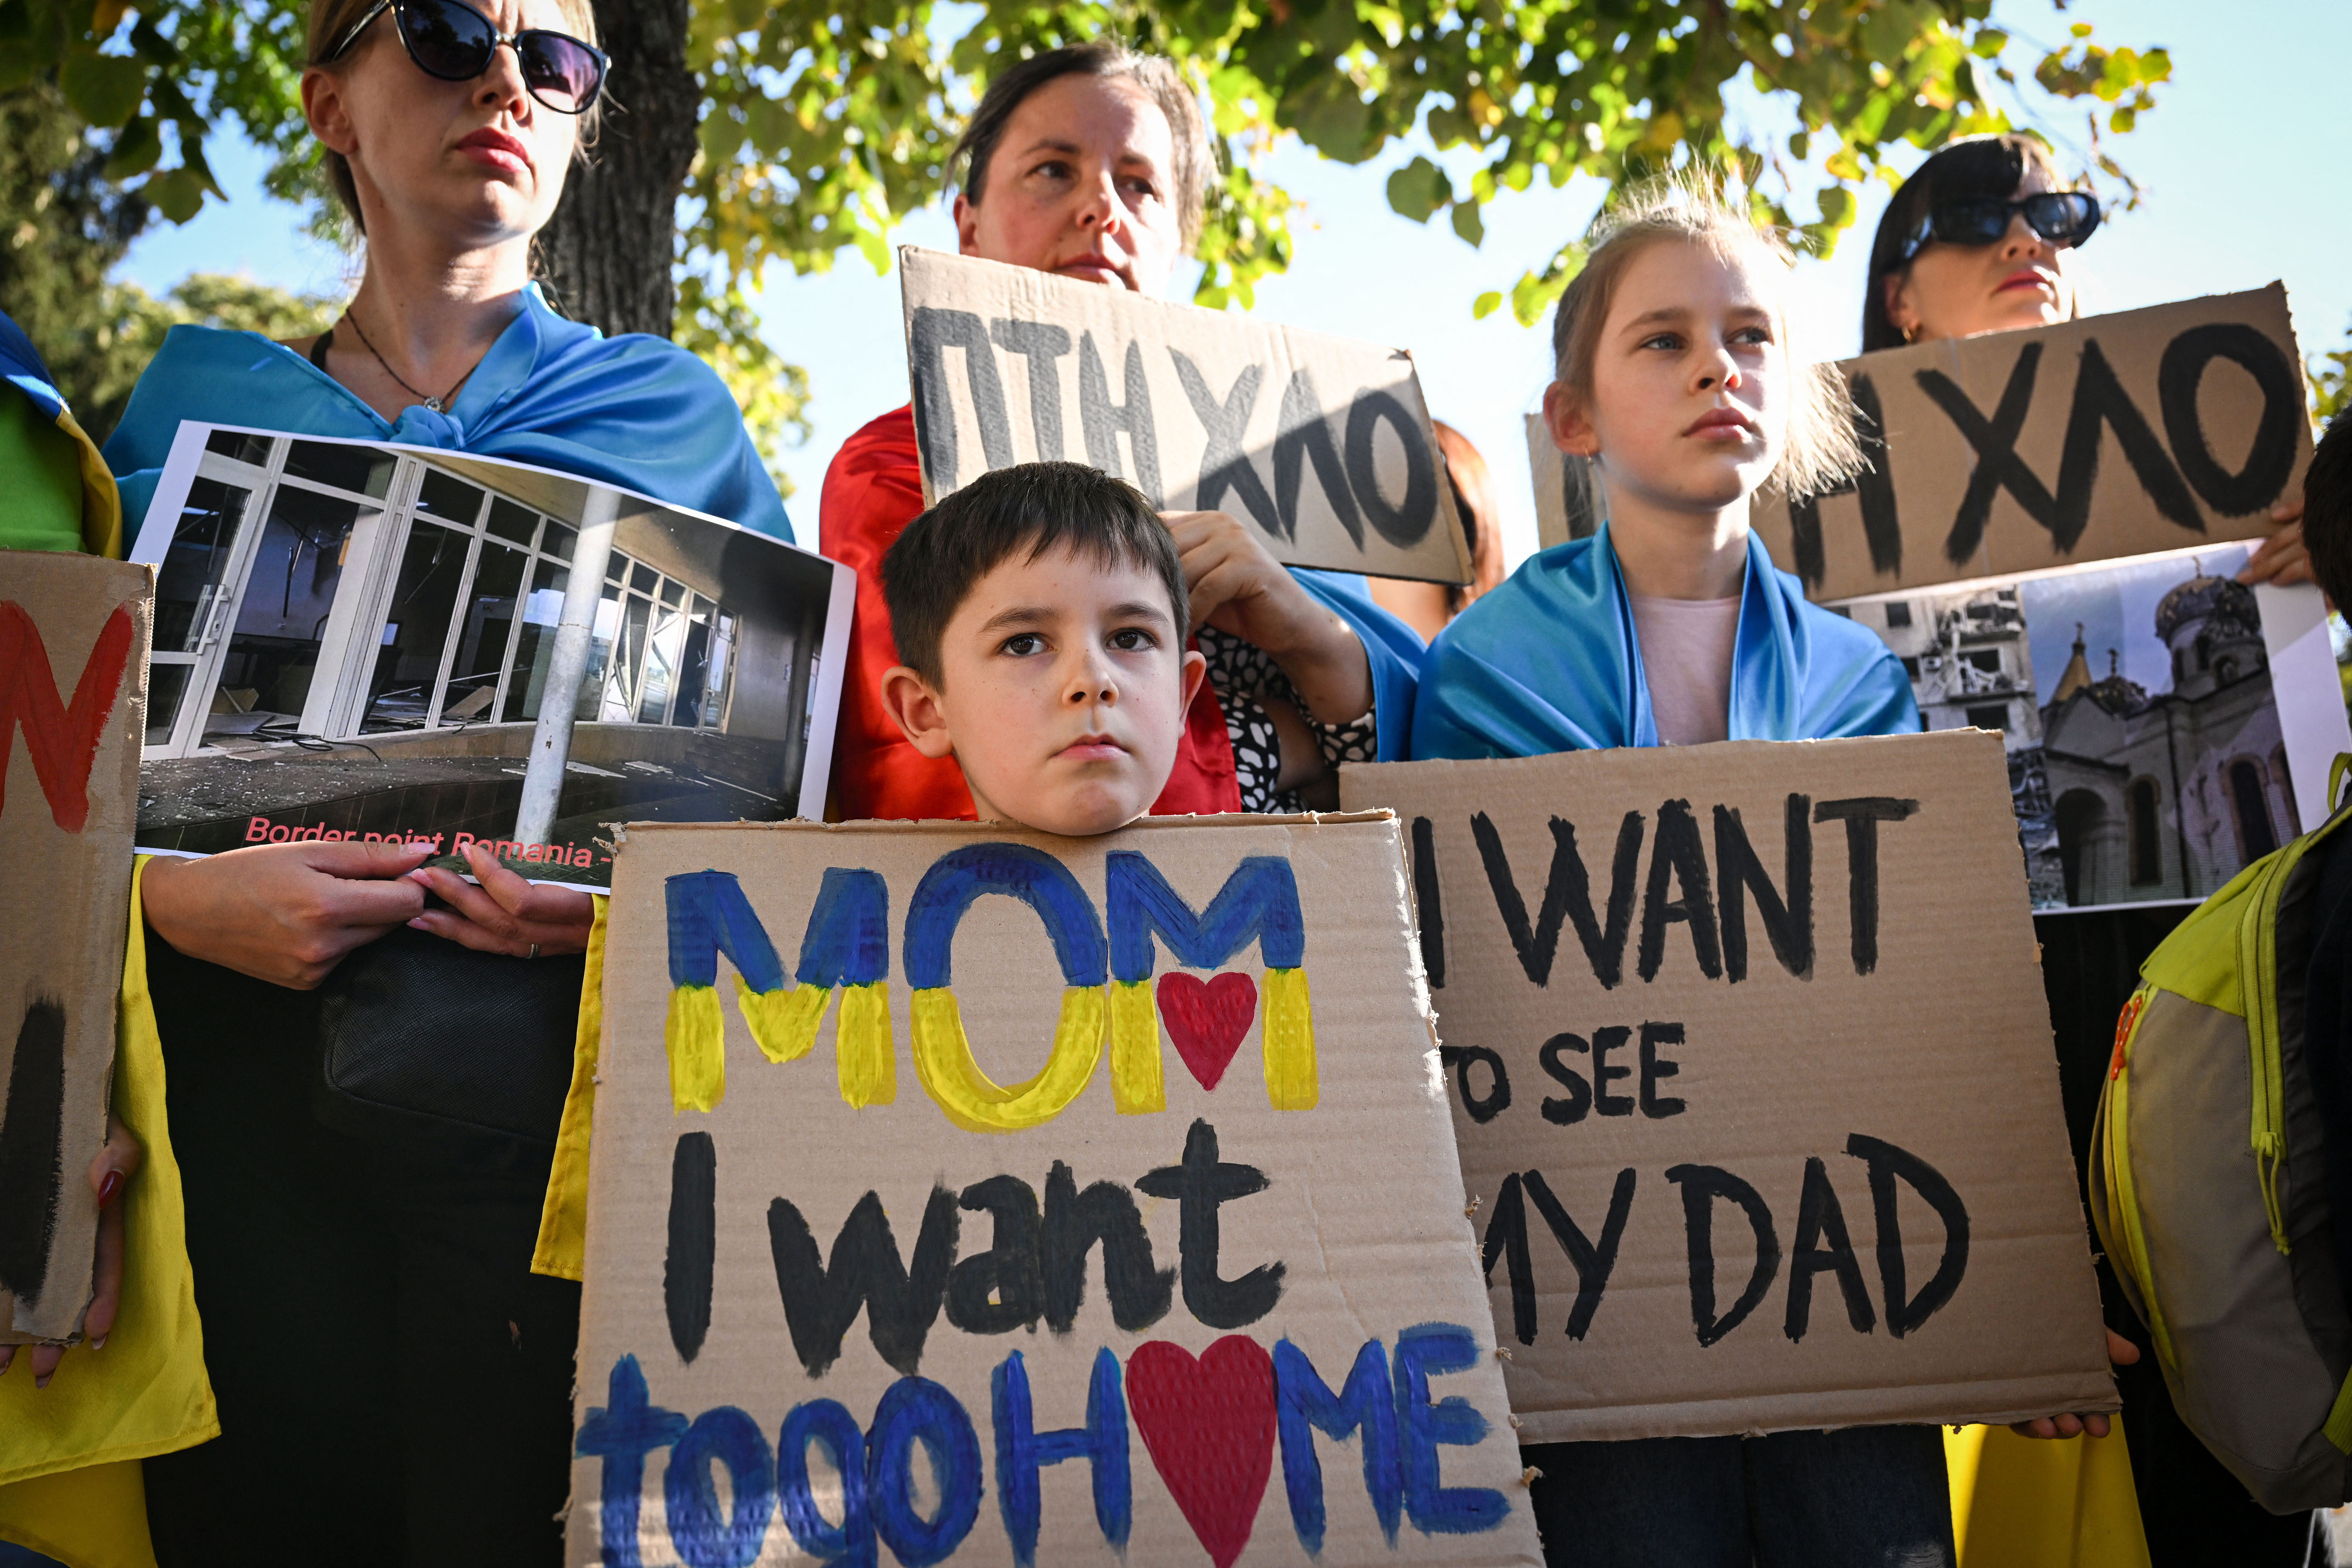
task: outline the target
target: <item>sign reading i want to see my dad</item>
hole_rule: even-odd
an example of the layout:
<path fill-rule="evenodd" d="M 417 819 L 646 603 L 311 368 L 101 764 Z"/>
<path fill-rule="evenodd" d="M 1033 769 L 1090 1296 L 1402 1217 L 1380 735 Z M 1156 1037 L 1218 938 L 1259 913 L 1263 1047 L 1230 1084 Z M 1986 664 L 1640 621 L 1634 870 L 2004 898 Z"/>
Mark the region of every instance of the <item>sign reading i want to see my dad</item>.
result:
<path fill-rule="evenodd" d="M 1534 1563 L 1539 1560 L 1412 941 L 1399 824 L 1379 816 L 1151 820 L 1097 840 L 960 825 L 635 826 L 618 854 L 605 957 L 569 1546 L 572 1563 L 747 1564 L 794 1555 L 864 1564 Z"/>
<path fill-rule="evenodd" d="M 1421 939 L 1498 1340 L 1515 1352 L 1505 1371 L 1524 1440 L 1613 1439 L 1906 1422 L 2000 1421 L 2115 1406 L 2080 1194 L 2069 1151 L 2000 737 L 1961 730 L 1912 737 L 1575 752 L 1520 761 L 1416 763 L 1344 769 L 1343 801 L 1388 803 L 1408 824 Z"/>
<path fill-rule="evenodd" d="M 2283 286 L 2078 320 L 2046 328 L 1922 343 L 1843 361 L 1872 468 L 1839 491 L 1793 503 L 1775 492 L 1759 495 L 1753 519 L 1779 566 L 1800 575 L 1812 598 L 1830 601 L 1957 580 L 1996 577 L 2270 533 L 2272 505 L 2299 490 L 2312 447 L 2305 384 Z"/>
<path fill-rule="evenodd" d="M 1079 460 L 1133 483 L 1164 510 L 1224 510 L 1257 527 L 1274 556 L 1288 564 L 1447 583 L 1467 583 L 1472 565 L 1412 359 L 1404 352 L 1152 299 L 1031 269 L 904 247 L 900 258 L 915 416 L 926 498 L 932 502 L 992 469 L 1034 460 Z"/>

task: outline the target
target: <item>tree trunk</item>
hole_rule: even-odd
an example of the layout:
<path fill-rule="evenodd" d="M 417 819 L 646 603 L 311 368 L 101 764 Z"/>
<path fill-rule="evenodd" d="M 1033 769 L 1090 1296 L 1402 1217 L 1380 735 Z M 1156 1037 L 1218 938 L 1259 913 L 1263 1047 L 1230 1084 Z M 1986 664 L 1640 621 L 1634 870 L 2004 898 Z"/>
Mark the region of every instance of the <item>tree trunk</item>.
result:
<path fill-rule="evenodd" d="M 613 59 L 591 163 L 572 167 L 560 207 L 538 241 L 544 283 L 562 312 L 607 333 L 643 332 L 669 337 L 675 315 L 676 206 L 697 149 L 701 92 L 685 60 L 690 0 L 594 0 L 602 47 Z"/>

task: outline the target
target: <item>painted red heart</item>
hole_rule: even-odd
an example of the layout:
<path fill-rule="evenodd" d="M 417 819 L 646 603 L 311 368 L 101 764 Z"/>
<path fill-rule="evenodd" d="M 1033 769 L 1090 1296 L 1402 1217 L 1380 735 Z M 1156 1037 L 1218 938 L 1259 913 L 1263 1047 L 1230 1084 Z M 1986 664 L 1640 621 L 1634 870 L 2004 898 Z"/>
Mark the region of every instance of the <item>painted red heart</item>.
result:
<path fill-rule="evenodd" d="M 1270 1474 L 1276 1427 L 1275 1378 L 1269 1352 L 1244 1335 L 1230 1335 L 1216 1340 L 1200 1358 L 1168 1342 L 1146 1342 L 1129 1357 L 1124 1387 L 1134 1422 L 1165 1485 L 1217 1568 L 1230 1568 L 1247 1543 Z"/>
<path fill-rule="evenodd" d="M 1255 1016 L 1258 989 L 1250 974 L 1222 972 L 1205 983 L 1189 974 L 1171 973 L 1159 977 L 1156 991 L 1159 1010 L 1171 1039 L 1194 1078 L 1205 1090 L 1214 1090 Z"/>

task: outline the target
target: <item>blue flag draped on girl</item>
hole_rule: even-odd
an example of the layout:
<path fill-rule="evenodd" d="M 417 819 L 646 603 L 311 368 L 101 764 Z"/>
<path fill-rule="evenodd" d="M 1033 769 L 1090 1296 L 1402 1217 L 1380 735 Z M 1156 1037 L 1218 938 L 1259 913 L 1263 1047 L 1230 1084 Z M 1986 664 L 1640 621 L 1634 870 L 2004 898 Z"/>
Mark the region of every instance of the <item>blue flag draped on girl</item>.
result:
<path fill-rule="evenodd" d="M 1660 744 L 1626 587 L 1605 525 L 1595 536 L 1547 549 L 1466 610 L 1431 646 L 1419 689 L 1412 755 L 1417 759 L 1534 756 L 1566 750 Z M 1921 720 L 1904 668 L 1880 639 L 1859 625 L 1806 603 L 1796 578 L 1774 568 L 1760 539 L 1748 538 L 1729 693 L 1728 739 L 1797 740 L 1916 732 Z"/>
<path fill-rule="evenodd" d="M 141 379 L 104 454 L 120 479 L 126 519 L 142 519 L 180 423 L 188 418 L 331 437 L 402 443 L 530 464 L 622 487 L 791 542 L 794 536 L 780 498 L 743 426 L 740 412 L 716 372 L 666 340 L 638 333 L 612 338 L 555 314 L 535 283 L 523 289 L 523 305 L 443 413 L 412 405 L 391 424 L 304 358 L 256 333 L 192 326 L 175 326 Z"/>

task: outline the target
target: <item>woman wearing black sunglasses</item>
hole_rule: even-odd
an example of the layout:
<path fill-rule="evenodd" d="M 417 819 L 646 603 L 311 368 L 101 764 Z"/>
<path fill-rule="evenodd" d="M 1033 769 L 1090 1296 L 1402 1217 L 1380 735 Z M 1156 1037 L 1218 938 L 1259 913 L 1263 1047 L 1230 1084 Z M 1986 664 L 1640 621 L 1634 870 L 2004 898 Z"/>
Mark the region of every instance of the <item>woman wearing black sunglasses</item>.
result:
<path fill-rule="evenodd" d="M 528 885 L 493 863 L 477 862 L 478 887 L 390 845 L 282 845 L 147 865 L 142 879 L 151 986 L 169 1070 L 173 1139 L 184 1177 L 188 1247 L 223 1436 L 145 1464 L 150 1521 L 161 1563 L 555 1563 L 568 1481 L 577 1285 L 530 1273 L 550 1156 L 524 1144 L 455 1148 L 350 1128 L 318 1079 L 328 1029 L 362 1005 L 341 976 L 392 963 L 437 973 L 478 952 L 501 955 L 480 988 L 409 984 L 373 1006 L 406 1017 L 424 1005 L 462 1048 L 514 1048 L 522 1027 L 486 1023 L 504 1005 L 534 1033 L 571 1037 L 583 949 L 593 905 L 584 893 Z M 131 516 L 144 510 L 182 418 L 504 457 L 621 485 L 791 539 L 791 526 L 725 386 L 706 365 L 663 339 L 602 336 L 555 313 L 531 279 L 530 249 L 592 126 L 605 71 L 588 0 L 313 0 L 301 97 L 331 187 L 366 247 L 363 277 L 345 312 L 319 338 L 276 345 L 246 332 L 176 328 L 142 381 L 107 452 Z"/>
<path fill-rule="evenodd" d="M 2054 324 L 2080 314 L 2070 258 L 2101 226 L 2100 205 L 2089 193 L 2072 190 L 2041 142 L 2012 134 L 1969 138 L 1938 151 L 1906 181 L 1887 207 L 1874 237 L 1863 320 L 1863 350 L 1867 353 L 1920 342 Z M 2271 517 L 2284 525 L 2256 553 L 2240 575 L 2242 581 L 2289 584 L 2313 580 L 2301 531 L 2300 493 L 2279 501 Z"/>
<path fill-rule="evenodd" d="M 2070 258 L 2100 225 L 2095 199 L 2069 188 L 2042 143 L 2021 135 L 1962 140 L 1927 159 L 1892 199 L 1875 234 L 1863 321 L 1865 353 L 1915 342 L 2053 324 L 2079 314 Z M 2158 1568 L 2221 1563 L 2289 1565 L 2305 1562 L 2306 1521 L 2263 1512 L 2181 1425 L 2150 1360 L 2117 1367 L 2131 1459 L 2152 1560 Z M 2089 1116 L 2112 1045 L 2116 1016 L 2137 983 L 2138 966 L 2187 911 L 2181 908 L 2080 910 L 2036 918 L 2044 979 L 2078 1158 L 2087 1142 Z M 2282 527 L 2242 574 L 2246 580 L 2309 581 L 2309 560 L 2301 542 L 2300 495 L 2273 510 Z M 2069 1415 L 2019 1427 L 2037 1436 L 2074 1436 L 2084 1424 Z M 2138 1330 L 2118 1304 L 2110 1320 Z M 2123 1361 L 2134 1358 L 2110 1333 Z"/>

